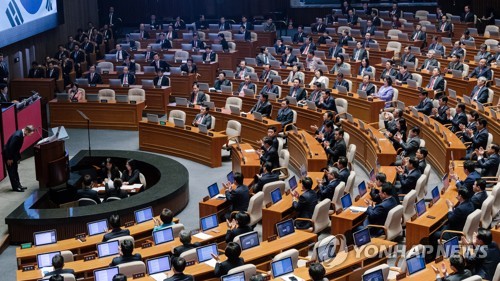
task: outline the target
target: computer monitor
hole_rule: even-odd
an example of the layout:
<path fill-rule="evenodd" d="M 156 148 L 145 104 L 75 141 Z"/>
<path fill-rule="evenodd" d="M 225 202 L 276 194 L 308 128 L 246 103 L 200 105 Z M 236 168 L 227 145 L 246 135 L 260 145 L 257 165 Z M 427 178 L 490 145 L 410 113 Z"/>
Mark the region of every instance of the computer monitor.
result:
<path fill-rule="evenodd" d="M 203 230 L 201 231 L 205 231 L 218 227 L 218 223 L 217 214 L 213 214 L 208 216 L 200 218 L 200 228 Z"/>
<path fill-rule="evenodd" d="M 170 256 L 166 255 L 167 256 L 163 256 L 151 259 L 146 260 L 147 271 L 148 275 L 151 275 L 159 273 L 166 272 L 171 270 L 171 265 Z"/>
<path fill-rule="evenodd" d="M 98 257 L 101 258 L 114 255 L 119 254 L 119 241 L 117 240 L 113 240 L 115 241 L 105 242 L 97 244 Z"/>
<path fill-rule="evenodd" d="M 217 244 L 215 243 L 196 248 L 197 258 L 199 263 L 207 261 L 213 258 L 212 255 L 213 254 L 217 256 L 218 256 Z"/>
<path fill-rule="evenodd" d="M 108 231 L 108 224 L 106 219 L 102 220 L 87 223 L 88 235 L 91 236 L 92 236 L 104 233 Z"/>
<path fill-rule="evenodd" d="M 415 207 L 417 212 L 418 217 L 419 217 L 426 212 L 426 210 L 425 199 L 422 199 L 417 202 Z"/>
<path fill-rule="evenodd" d="M 134 212 L 135 216 L 136 223 L 139 224 L 153 219 L 153 212 L 152 207 L 146 207 L 148 208 L 141 209 Z"/>
<path fill-rule="evenodd" d="M 336 239 L 337 238 L 333 238 L 326 244 L 317 247 L 317 256 L 318 262 L 322 262 L 326 260 L 334 258 L 336 254 L 335 253 L 335 247 L 334 242 Z"/>
<path fill-rule="evenodd" d="M 367 274 L 363 274 L 362 279 L 364 281 L 384 281 L 384 278 L 382 269 L 378 269 L 378 270 L 371 272 Z"/>
<path fill-rule="evenodd" d="M 276 224 L 277 232 L 279 237 L 281 238 L 288 235 L 292 234 L 295 230 L 293 220 L 291 219 L 289 219 L 282 222 Z"/>
<path fill-rule="evenodd" d="M 275 261 L 271 263 L 272 274 L 274 278 L 288 274 L 292 273 L 294 269 L 293 270 L 292 258 L 288 257 L 283 259 Z"/>
<path fill-rule="evenodd" d="M 432 196 L 432 201 L 434 205 L 440 198 L 440 192 L 438 186 L 435 186 L 432 190 L 431 192 Z"/>
<path fill-rule="evenodd" d="M 411 275 L 422 270 L 426 268 L 426 265 L 424 257 L 421 255 L 417 255 L 406 259 L 408 274 Z"/>
<path fill-rule="evenodd" d="M 295 176 L 292 176 L 289 181 L 289 186 L 292 191 L 293 191 L 297 188 L 298 184 L 297 186 L 297 181 Z"/>
<path fill-rule="evenodd" d="M 447 172 L 443 177 L 442 179 L 443 187 L 446 190 L 447 189 L 449 185 L 449 180 Z"/>
<path fill-rule="evenodd" d="M 370 181 L 374 182 L 376 180 L 376 176 L 375 169 L 371 169 L 369 177 L 370 177 Z"/>
<path fill-rule="evenodd" d="M 237 273 L 225 275 L 221 277 L 221 281 L 245 281 L 245 273 L 243 272 L 239 272 Z"/>
<path fill-rule="evenodd" d="M 228 173 L 227 175 L 227 179 L 232 185 L 234 182 L 234 175 L 233 171 L 232 171 Z"/>
<path fill-rule="evenodd" d="M 358 190 L 360 198 L 361 197 L 365 195 L 367 191 L 366 184 L 366 183 L 367 182 L 363 181 L 358 185 Z"/>
<path fill-rule="evenodd" d="M 460 250 L 459 245 L 459 236 L 456 236 L 448 240 L 443 244 L 446 258 L 450 258 L 452 255 Z"/>
<path fill-rule="evenodd" d="M 38 268 L 51 267 L 52 265 L 52 258 L 55 256 L 60 254 L 62 252 L 58 251 L 54 251 L 56 252 L 52 252 L 40 254 L 37 255 L 37 260 Z"/>
<path fill-rule="evenodd" d="M 345 194 L 345 195 L 341 197 L 342 208 L 345 210 L 349 208 L 352 204 L 352 202 L 351 197 L 349 193 Z"/>
<path fill-rule="evenodd" d="M 172 227 L 168 227 L 160 230 L 158 230 L 153 232 L 153 239 L 155 243 L 155 245 L 157 245 L 169 242 L 174 240 L 174 236 Z"/>
<path fill-rule="evenodd" d="M 271 190 L 271 195 L 272 203 L 274 204 L 280 201 L 281 199 L 282 201 L 282 197 L 280 188 L 277 188 L 272 191 Z"/>
<path fill-rule="evenodd" d="M 46 231 L 36 232 L 32 235 L 34 235 L 34 242 L 35 246 L 40 246 L 44 245 L 53 244 L 57 242 L 57 237 L 56 230 L 50 230 Z"/>
<path fill-rule="evenodd" d="M 220 193 L 218 186 L 218 184 L 217 183 L 213 183 L 213 184 L 207 187 L 209 193 L 209 197 L 212 198 L 216 196 Z"/>
<path fill-rule="evenodd" d="M 358 231 L 354 233 L 353 234 L 353 238 L 355 246 L 360 247 L 371 242 L 371 240 L 370 233 L 368 228 L 364 228 L 364 229 Z"/>
<path fill-rule="evenodd" d="M 103 269 L 94 270 L 94 280 L 97 281 L 112 281 L 114 276 L 118 274 L 119 273 L 119 269 L 116 265 L 115 267 L 110 267 Z"/>
<path fill-rule="evenodd" d="M 246 250 L 260 245 L 259 236 L 257 231 L 254 231 L 241 236 L 240 237 L 240 242 L 241 248 L 242 250 Z"/>

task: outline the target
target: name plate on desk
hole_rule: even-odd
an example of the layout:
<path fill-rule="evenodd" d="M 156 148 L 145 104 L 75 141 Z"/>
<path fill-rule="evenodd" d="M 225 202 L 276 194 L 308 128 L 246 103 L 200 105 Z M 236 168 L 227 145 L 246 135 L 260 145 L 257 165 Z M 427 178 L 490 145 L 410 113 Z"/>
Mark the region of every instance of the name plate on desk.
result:
<path fill-rule="evenodd" d="M 133 100 L 132 101 L 131 99 L 130 104 L 137 104 L 137 101 Z"/>
<path fill-rule="evenodd" d="M 441 255 L 442 256 L 438 256 L 435 260 L 435 262 L 436 264 L 443 261 L 444 257 Z"/>
<path fill-rule="evenodd" d="M 267 238 L 267 242 L 271 242 L 277 239 L 277 235 L 272 235 Z"/>
<path fill-rule="evenodd" d="M 164 121 L 160 121 L 159 124 L 165 126 L 166 124 L 166 122 Z"/>
<path fill-rule="evenodd" d="M 24 243 L 20 245 L 21 247 L 21 249 L 27 249 L 32 247 L 32 243 Z"/>
<path fill-rule="evenodd" d="M 216 112 L 222 112 L 222 109 L 220 108 L 216 108 Z"/>
<path fill-rule="evenodd" d="M 85 261 L 83 262 L 94 260 L 96 259 L 96 256 L 94 254 L 90 255 L 84 256 L 83 260 Z"/>
<path fill-rule="evenodd" d="M 265 124 L 268 124 L 268 121 L 267 120 L 263 120 L 264 125 Z"/>
<path fill-rule="evenodd" d="M 123 84 L 122 87 L 128 88 L 129 86 L 129 84 Z"/>
<path fill-rule="evenodd" d="M 145 273 L 143 272 L 141 273 L 139 273 L 133 274 L 133 279 L 136 279 L 145 277 Z"/>
<path fill-rule="evenodd" d="M 211 198 L 208 196 L 204 196 L 206 197 L 203 197 L 202 201 L 205 202 L 209 200 Z"/>
<path fill-rule="evenodd" d="M 317 108 L 316 111 L 317 112 L 321 113 L 322 111 L 322 109 Z"/>
<path fill-rule="evenodd" d="M 215 135 L 213 133 L 209 132 L 208 131 L 208 136 L 213 137 Z"/>
<path fill-rule="evenodd" d="M 191 266 L 195 264 L 195 261 L 186 261 L 186 266 Z"/>
<path fill-rule="evenodd" d="M 104 71 L 103 69 L 102 74 L 109 74 L 109 71 L 105 70 Z"/>
<path fill-rule="evenodd" d="M 396 280 L 401 280 L 405 278 L 406 277 L 406 273 L 401 273 L 396 276 Z"/>
<path fill-rule="evenodd" d="M 148 241 L 148 242 L 143 243 L 141 246 L 142 249 L 148 248 L 152 247 L 152 242 Z"/>
<path fill-rule="evenodd" d="M 108 100 L 106 99 L 101 99 L 100 102 L 103 103 L 108 103 Z"/>
<path fill-rule="evenodd" d="M 35 269 L 35 265 L 24 265 L 26 266 L 22 266 L 22 270 L 23 272 L 28 271 L 36 270 Z"/>
<path fill-rule="evenodd" d="M 127 221 L 129 222 L 125 222 L 124 226 L 126 227 L 130 227 L 134 225 L 136 223 L 133 221 Z"/>
<path fill-rule="evenodd" d="M 78 100 L 76 99 L 71 99 L 70 101 L 74 103 L 78 103 Z"/>
<path fill-rule="evenodd" d="M 353 94 L 352 93 L 348 93 L 346 94 L 350 97 L 353 97 Z"/>
<path fill-rule="evenodd" d="M 245 118 L 247 117 L 247 114 L 245 113 L 241 113 L 241 116 Z"/>
<path fill-rule="evenodd" d="M 187 131 L 191 131 L 191 127 L 190 126 L 186 126 L 185 128 Z"/>
<path fill-rule="evenodd" d="M 96 84 L 89 84 L 90 87 L 96 87 Z"/>
<path fill-rule="evenodd" d="M 268 202 L 270 203 L 267 203 L 265 207 L 267 208 L 271 207 L 273 203 L 272 202 Z"/>
<path fill-rule="evenodd" d="M 78 240 L 85 239 L 86 235 L 85 233 L 80 233 L 75 235 L 75 239 Z"/>
<path fill-rule="evenodd" d="M 192 103 L 191 103 L 187 105 L 189 106 L 187 107 L 193 108 L 196 106 Z"/>
<path fill-rule="evenodd" d="M 417 219 L 418 217 L 418 215 L 416 214 L 411 217 L 411 221 L 413 221 Z"/>

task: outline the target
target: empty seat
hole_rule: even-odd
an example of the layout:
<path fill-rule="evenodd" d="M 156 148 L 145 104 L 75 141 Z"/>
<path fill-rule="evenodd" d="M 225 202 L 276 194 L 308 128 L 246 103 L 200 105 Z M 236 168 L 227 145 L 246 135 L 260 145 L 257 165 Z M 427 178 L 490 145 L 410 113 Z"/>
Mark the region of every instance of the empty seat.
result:
<path fill-rule="evenodd" d="M 129 262 L 121 264 L 118 265 L 119 271 L 120 273 L 125 275 L 130 278 L 135 274 L 141 273 L 145 273 L 146 272 L 146 268 L 144 262 L 140 261 L 132 261 L 134 262 Z"/>
<path fill-rule="evenodd" d="M 130 88 L 128 92 L 128 97 L 129 101 L 135 101 L 140 102 L 145 101 L 145 90 L 137 88 Z"/>
<path fill-rule="evenodd" d="M 115 101 L 115 91 L 111 89 L 102 89 L 98 91 L 98 100 L 102 100 L 104 99 L 110 101 Z"/>

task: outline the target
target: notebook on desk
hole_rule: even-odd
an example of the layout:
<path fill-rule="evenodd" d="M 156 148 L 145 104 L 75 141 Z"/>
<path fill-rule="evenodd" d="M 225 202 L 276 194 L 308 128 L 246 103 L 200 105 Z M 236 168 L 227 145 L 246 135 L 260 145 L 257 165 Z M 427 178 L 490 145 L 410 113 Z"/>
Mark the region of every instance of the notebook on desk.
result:
<path fill-rule="evenodd" d="M 209 197 L 212 198 L 213 198 L 219 195 L 220 193 L 219 188 L 217 183 L 215 183 L 211 184 L 211 185 L 207 187 L 209 193 Z"/>
<path fill-rule="evenodd" d="M 425 213 L 426 211 L 425 199 L 421 199 L 416 203 L 415 207 L 417 214 L 418 218 L 419 217 Z"/>
<path fill-rule="evenodd" d="M 335 244 L 336 238 L 334 235 L 326 244 L 318 246 L 316 250 L 317 250 L 317 256 L 318 262 L 322 262 L 333 258 L 336 256 L 335 249 L 336 251 Z M 343 250 L 344 249 L 339 249 L 339 251 Z"/>
<path fill-rule="evenodd" d="M 88 79 L 84 78 L 77 78 L 75 81 L 76 84 L 80 87 L 88 87 L 89 85 Z"/>
<path fill-rule="evenodd" d="M 254 90 L 250 89 L 243 89 L 243 92 L 246 97 L 253 97 L 255 94 Z"/>
<path fill-rule="evenodd" d="M 217 244 L 215 243 L 196 248 L 196 251 L 198 263 L 207 262 L 213 259 L 212 254 L 216 256 L 218 256 Z"/>
<path fill-rule="evenodd" d="M 367 274 L 363 274 L 362 279 L 362 281 L 383 281 L 385 280 L 382 269 L 378 269 L 378 270 L 371 272 Z"/>
<path fill-rule="evenodd" d="M 364 228 L 364 229 L 358 231 L 354 233 L 353 234 L 353 239 L 355 246 L 359 248 L 371 242 L 371 238 L 370 233 L 368 228 Z"/>
<path fill-rule="evenodd" d="M 358 90 L 357 93 L 359 97 L 359 98 L 363 99 L 367 99 L 367 92 L 363 90 Z"/>
<path fill-rule="evenodd" d="M 294 269 L 291 256 L 286 258 L 282 259 L 271 263 L 271 268 L 272 274 L 275 279 L 277 278 L 281 278 L 283 280 L 304 280 L 299 277 L 298 277 L 293 274 L 294 270 Z M 296 279 L 291 279 L 291 277 L 293 277 Z"/>
<path fill-rule="evenodd" d="M 348 93 L 347 88 L 344 86 L 338 85 L 336 88 L 339 93 L 346 94 Z"/>
<path fill-rule="evenodd" d="M 68 102 L 69 100 L 69 94 L 67 93 L 58 93 L 56 94 L 57 102 Z"/>
<path fill-rule="evenodd" d="M 117 87 L 121 86 L 121 80 L 119 79 L 109 79 L 109 83 L 110 87 Z"/>
<path fill-rule="evenodd" d="M 316 105 L 314 101 L 307 101 L 307 105 L 308 109 L 312 110 L 316 110 L 317 109 Z"/>
<path fill-rule="evenodd" d="M 245 278 L 245 273 L 243 272 L 239 272 L 237 273 L 225 275 L 221 277 L 221 281 L 246 281 Z"/>
<path fill-rule="evenodd" d="M 349 193 L 347 193 L 341 197 L 341 202 L 343 210 L 347 210 L 348 208 L 352 206 L 352 202 L 351 197 Z"/>
<path fill-rule="evenodd" d="M 287 96 L 286 98 L 289 102 L 290 105 L 295 105 L 296 107 L 297 103 L 297 99 L 296 98 L 291 96 Z"/>
<path fill-rule="evenodd" d="M 445 256 L 446 258 L 450 258 L 455 253 L 460 251 L 459 240 L 458 236 L 456 236 L 444 242 L 443 247 L 445 252 Z"/>
<path fill-rule="evenodd" d="M 455 78 L 462 79 L 463 76 L 463 72 L 459 70 L 452 70 L 452 77 Z"/>

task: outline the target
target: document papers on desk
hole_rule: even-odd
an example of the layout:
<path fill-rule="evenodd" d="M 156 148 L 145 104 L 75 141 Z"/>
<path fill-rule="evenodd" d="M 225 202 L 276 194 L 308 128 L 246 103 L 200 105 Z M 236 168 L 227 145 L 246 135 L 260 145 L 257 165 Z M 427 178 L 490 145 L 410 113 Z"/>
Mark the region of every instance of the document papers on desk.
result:
<path fill-rule="evenodd" d="M 245 149 L 244 151 L 247 153 L 252 153 L 256 151 L 253 149 Z"/>
<path fill-rule="evenodd" d="M 194 235 L 193 236 L 199 239 L 206 240 L 210 239 L 214 236 L 201 232 L 198 233 Z"/>
<path fill-rule="evenodd" d="M 349 209 L 354 212 L 366 212 L 367 208 L 365 207 L 354 206 L 350 206 Z"/>
<path fill-rule="evenodd" d="M 137 189 L 142 187 L 142 184 L 135 184 L 131 185 L 123 185 L 121 188 L 121 190 L 128 190 Z"/>
<path fill-rule="evenodd" d="M 167 274 L 163 273 L 156 273 L 158 274 L 149 275 L 149 277 L 150 277 L 157 281 L 162 281 L 168 278 Z"/>

